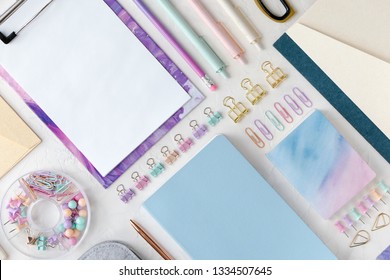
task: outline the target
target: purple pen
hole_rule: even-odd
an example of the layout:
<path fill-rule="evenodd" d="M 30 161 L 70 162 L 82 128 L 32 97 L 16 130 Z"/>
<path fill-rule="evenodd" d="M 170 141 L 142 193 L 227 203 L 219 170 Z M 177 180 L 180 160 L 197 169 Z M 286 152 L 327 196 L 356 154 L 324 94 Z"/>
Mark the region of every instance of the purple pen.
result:
<path fill-rule="evenodd" d="M 149 9 L 142 0 L 132 0 L 137 6 L 145 15 L 157 29 L 175 49 L 182 57 L 198 76 L 205 84 L 211 91 L 216 91 L 217 87 L 214 83 L 202 69 L 198 65 L 192 58 L 169 32 L 164 26 L 157 18 Z"/>

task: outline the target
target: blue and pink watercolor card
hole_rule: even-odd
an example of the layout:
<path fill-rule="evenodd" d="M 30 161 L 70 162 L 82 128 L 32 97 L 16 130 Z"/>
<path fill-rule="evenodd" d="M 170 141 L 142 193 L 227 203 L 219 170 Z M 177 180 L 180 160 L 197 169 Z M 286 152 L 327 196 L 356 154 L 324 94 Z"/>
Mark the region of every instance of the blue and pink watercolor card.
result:
<path fill-rule="evenodd" d="M 333 126 L 321 112 L 316 110 L 308 117 L 278 145 L 270 152 L 266 156 L 272 163 L 284 176 L 289 182 L 316 210 L 322 217 L 328 219 L 345 205 L 357 194 L 363 189 L 375 178 L 376 174 L 354 149 Z"/>

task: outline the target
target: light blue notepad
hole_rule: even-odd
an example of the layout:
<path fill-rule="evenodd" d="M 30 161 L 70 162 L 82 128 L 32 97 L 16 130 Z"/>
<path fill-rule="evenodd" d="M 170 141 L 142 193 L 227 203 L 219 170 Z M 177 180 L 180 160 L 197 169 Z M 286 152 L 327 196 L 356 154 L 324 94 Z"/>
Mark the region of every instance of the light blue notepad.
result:
<path fill-rule="evenodd" d="M 153 195 L 144 203 L 144 207 L 154 218 L 186 252 L 192 259 L 335 259 L 334 255 L 330 251 L 250 164 L 228 140 L 225 136 L 220 135 L 215 138 Z"/>

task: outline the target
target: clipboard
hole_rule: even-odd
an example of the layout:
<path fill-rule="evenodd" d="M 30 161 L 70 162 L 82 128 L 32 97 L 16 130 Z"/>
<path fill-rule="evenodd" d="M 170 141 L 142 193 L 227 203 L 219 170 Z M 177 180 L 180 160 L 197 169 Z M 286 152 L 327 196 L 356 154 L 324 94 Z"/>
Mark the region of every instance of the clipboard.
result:
<path fill-rule="evenodd" d="M 172 113 L 165 112 L 166 118 L 160 120 L 162 123 L 155 127 L 142 142 L 129 152 L 114 165 L 110 171 L 106 173 L 99 170 L 84 150 L 80 147 L 63 127 L 44 109 L 41 102 L 37 102 L 16 78 L 0 61 L 0 76 L 7 81 L 26 103 L 48 127 L 67 147 L 74 155 L 101 184 L 106 188 L 108 187 L 117 179 L 132 165 L 177 124 L 183 118 L 204 99 L 202 93 L 190 82 L 186 76 L 135 21 L 123 7 L 116 0 L 103 0 L 102 3 L 107 6 L 108 12 L 113 12 L 124 24 L 123 28 L 131 31 L 147 50 L 154 56 L 153 60 L 158 62 L 158 67 L 163 67 L 166 74 L 173 80 L 175 85 L 189 97 L 181 98 L 179 95 L 179 101 L 174 100 L 178 105 Z M 41 19 L 57 3 L 65 0 L 54 0 L 39 13 L 26 27 L 20 35 L 5 46 L 9 48 L 16 46 L 20 43 L 22 36 L 30 36 L 29 31 L 38 26 Z M 76 6 L 80 7 L 83 3 L 94 3 L 97 1 L 87 0 L 81 3 L 77 2 Z M 111 133 L 111 128 L 102 131 L 101 133 Z M 147 122 L 147 115 L 151 113 L 145 110 L 145 119 Z M 137 131 L 132 131 L 133 135 L 138 135 Z M 116 122 L 113 126 L 121 125 Z M 139 123 L 142 123 L 141 119 L 137 119 Z M 133 36 L 130 32 L 128 36 Z"/>

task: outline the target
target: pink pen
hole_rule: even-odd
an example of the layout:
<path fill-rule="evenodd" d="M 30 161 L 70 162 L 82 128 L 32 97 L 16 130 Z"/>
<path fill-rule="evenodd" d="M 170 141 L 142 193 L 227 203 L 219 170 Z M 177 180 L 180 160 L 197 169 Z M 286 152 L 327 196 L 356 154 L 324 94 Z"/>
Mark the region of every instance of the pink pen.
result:
<path fill-rule="evenodd" d="M 245 63 L 244 55 L 244 51 L 221 23 L 215 20 L 210 13 L 202 3 L 198 0 L 189 0 L 195 10 L 198 14 L 204 23 L 209 27 L 216 37 L 222 44 L 226 48 L 233 58 Z"/>

